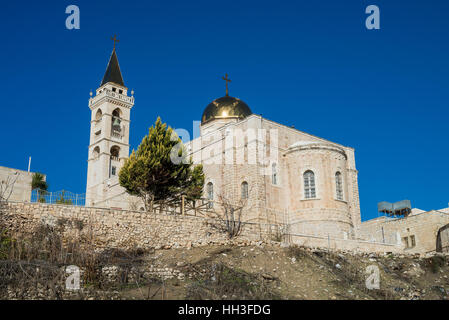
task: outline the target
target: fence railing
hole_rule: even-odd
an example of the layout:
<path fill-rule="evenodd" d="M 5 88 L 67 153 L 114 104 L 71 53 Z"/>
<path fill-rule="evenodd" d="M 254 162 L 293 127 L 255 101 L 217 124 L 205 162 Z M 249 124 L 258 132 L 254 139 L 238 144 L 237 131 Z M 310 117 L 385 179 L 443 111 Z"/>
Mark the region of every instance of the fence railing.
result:
<path fill-rule="evenodd" d="M 284 235 L 284 242 L 294 244 L 310 247 L 316 247 L 324 249 L 335 250 L 333 249 L 364 251 L 369 252 L 384 251 L 399 252 L 402 248 L 400 244 L 396 243 L 390 243 L 357 239 L 348 239 L 335 237 L 328 235 L 327 236 L 321 235 L 300 234 L 288 233 Z"/>
<path fill-rule="evenodd" d="M 189 200 L 184 197 L 180 197 L 182 198 L 178 201 L 172 201 L 168 202 L 164 201 L 156 201 L 153 205 L 153 212 L 156 213 L 174 214 L 183 215 L 203 216 L 208 214 L 214 212 L 213 205 L 214 201 L 206 199 Z"/>
<path fill-rule="evenodd" d="M 55 192 L 51 192 L 43 190 L 37 189 L 33 189 L 31 196 L 31 202 L 37 203 L 36 202 L 52 204 L 59 204 L 79 206 L 85 206 L 85 194 L 76 194 L 69 191 L 63 190 Z"/>

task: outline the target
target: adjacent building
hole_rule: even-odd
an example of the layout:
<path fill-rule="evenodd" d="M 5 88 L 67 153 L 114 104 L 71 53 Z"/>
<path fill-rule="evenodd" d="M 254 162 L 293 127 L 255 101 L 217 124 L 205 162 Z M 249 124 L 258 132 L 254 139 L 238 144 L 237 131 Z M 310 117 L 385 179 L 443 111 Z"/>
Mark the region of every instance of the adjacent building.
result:
<path fill-rule="evenodd" d="M 32 185 L 31 187 L 33 173 L 16 169 L 4 167 L 0 166 L 0 189 L 6 199 L 10 201 L 25 202 L 31 202 Z"/>

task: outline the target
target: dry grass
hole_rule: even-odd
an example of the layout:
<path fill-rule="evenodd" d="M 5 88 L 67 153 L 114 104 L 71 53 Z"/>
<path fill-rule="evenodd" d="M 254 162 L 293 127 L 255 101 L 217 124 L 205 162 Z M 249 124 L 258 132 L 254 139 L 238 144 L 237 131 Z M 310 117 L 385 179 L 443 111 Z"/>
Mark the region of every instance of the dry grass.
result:
<path fill-rule="evenodd" d="M 54 227 L 42 224 L 36 227 L 30 234 L 18 236 L 10 234 L 5 228 L 0 233 L 0 298 L 10 298 L 10 293 L 14 292 L 15 298 L 21 299 L 32 298 L 59 299 L 66 297 L 68 293 L 65 287 L 65 283 L 67 276 L 66 267 L 72 265 L 79 267 L 81 271 L 81 282 L 84 288 L 90 288 L 92 292 L 113 290 L 127 284 L 130 270 L 142 261 L 142 256 L 148 252 L 141 250 L 133 250 L 129 251 L 114 249 L 99 251 L 94 249 L 92 233 L 88 232 L 72 239 L 62 238 L 65 225 L 73 223 L 82 230 L 80 222 L 59 219 Z M 111 282 L 102 272 L 102 268 L 108 265 L 118 265 L 118 273 L 115 281 Z M 74 298 L 84 299 L 86 295 L 81 290 L 69 295 Z M 133 274 L 134 278 L 137 283 L 144 278 L 141 274 Z"/>
<path fill-rule="evenodd" d="M 264 277 L 262 273 L 249 273 L 240 269 L 232 268 L 224 264 L 221 263 L 217 264 L 207 265 L 209 276 L 205 275 L 197 278 L 188 285 L 186 299 L 203 300 L 212 299 L 216 300 L 227 299 L 250 299 L 254 300 L 267 299 L 280 299 L 280 296 L 273 287 L 273 282 L 277 283 L 276 279 Z"/>

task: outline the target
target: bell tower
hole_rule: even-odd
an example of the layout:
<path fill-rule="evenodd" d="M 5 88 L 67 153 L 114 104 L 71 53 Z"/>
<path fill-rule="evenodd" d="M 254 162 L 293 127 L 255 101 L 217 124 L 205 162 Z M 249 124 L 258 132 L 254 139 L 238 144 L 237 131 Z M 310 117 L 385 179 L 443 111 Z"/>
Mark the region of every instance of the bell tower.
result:
<path fill-rule="evenodd" d="M 88 159 L 88 168 L 86 194 L 86 206 L 95 207 L 112 207 L 124 209 L 128 207 L 125 192 L 118 182 L 118 174 L 124 161 L 129 155 L 129 143 L 130 113 L 134 103 L 133 90 L 128 97 L 128 88 L 125 86 L 118 62 L 115 45 L 118 40 L 114 36 L 114 47 L 111 55 L 102 81 L 94 96 L 90 92 L 89 106 L 91 113 L 90 139 Z"/>

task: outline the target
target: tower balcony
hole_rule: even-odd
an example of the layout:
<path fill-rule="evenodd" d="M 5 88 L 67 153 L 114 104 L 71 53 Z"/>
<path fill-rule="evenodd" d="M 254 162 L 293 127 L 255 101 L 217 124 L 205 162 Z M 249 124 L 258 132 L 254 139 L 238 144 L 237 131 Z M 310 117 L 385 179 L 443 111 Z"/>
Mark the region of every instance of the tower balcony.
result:
<path fill-rule="evenodd" d="M 123 137 L 122 133 L 119 131 L 112 130 L 111 133 L 111 138 L 116 139 L 114 140 L 119 140 L 121 141 Z"/>
<path fill-rule="evenodd" d="M 115 92 L 107 88 L 103 88 L 97 95 L 89 100 L 89 106 L 92 106 L 102 99 L 107 97 L 116 99 L 127 104 L 133 105 L 134 103 L 134 97 L 132 96 L 130 97 L 126 95 Z"/>

